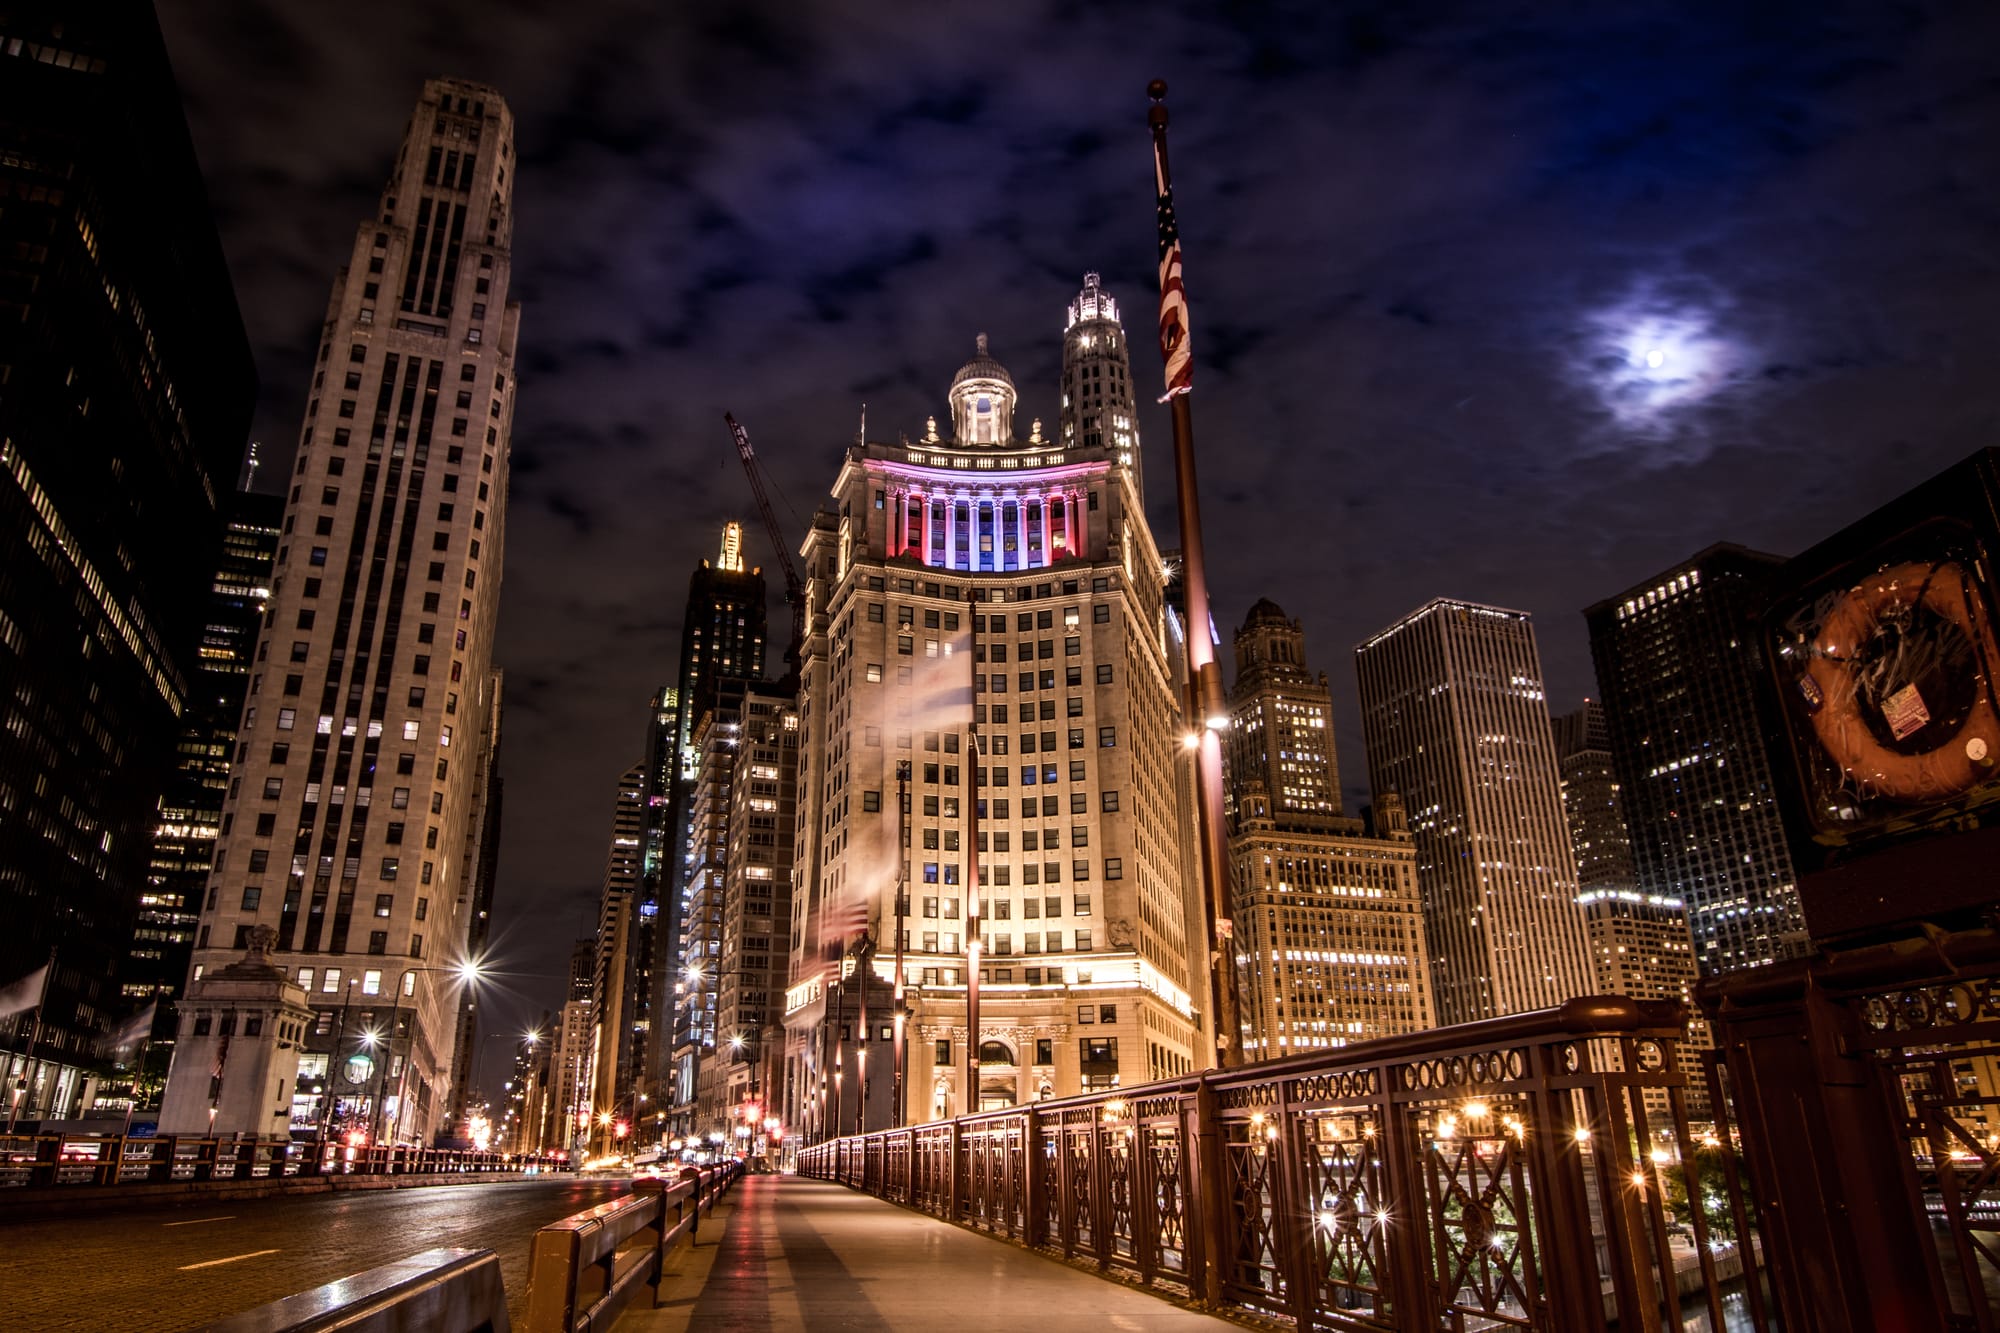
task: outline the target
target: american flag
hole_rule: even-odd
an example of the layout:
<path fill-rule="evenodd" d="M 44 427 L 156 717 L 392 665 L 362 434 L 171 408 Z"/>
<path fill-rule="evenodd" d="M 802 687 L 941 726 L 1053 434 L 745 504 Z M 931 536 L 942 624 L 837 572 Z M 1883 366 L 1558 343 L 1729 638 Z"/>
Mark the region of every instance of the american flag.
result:
<path fill-rule="evenodd" d="M 1159 312 L 1160 349 L 1165 363 L 1165 398 L 1191 390 L 1192 364 L 1187 302 L 1183 283 L 1181 251 L 1169 180 L 1161 143 L 1156 140 L 1155 153 L 1158 200 L 1160 307 Z"/>

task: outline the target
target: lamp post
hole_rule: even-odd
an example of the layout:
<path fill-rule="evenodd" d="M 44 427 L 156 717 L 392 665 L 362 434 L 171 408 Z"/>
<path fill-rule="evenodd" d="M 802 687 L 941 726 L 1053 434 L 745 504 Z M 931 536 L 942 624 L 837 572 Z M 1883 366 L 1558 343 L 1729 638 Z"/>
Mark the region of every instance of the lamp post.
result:
<path fill-rule="evenodd" d="M 912 764 L 906 760 L 897 763 L 898 852 L 894 910 L 893 1070 L 890 1127 L 902 1128 L 905 1090 L 907 1014 L 904 953 L 907 894 L 909 784 Z"/>
<path fill-rule="evenodd" d="M 405 985 L 411 977 L 426 973 L 451 973 L 466 985 L 476 985 L 484 976 L 477 961 L 467 960 L 454 965 L 409 967 L 401 970 L 391 995 L 392 1009 L 387 1038 L 389 1056 L 393 1058 L 396 1035 L 400 1025 L 400 1003 Z M 398 1107 L 395 1121 L 391 1128 L 392 1137 L 400 1138 L 400 1127 L 404 1118 L 404 1096 L 410 1058 L 415 1046 L 412 1042 L 411 1051 L 405 1055 L 403 1066 L 398 1075 Z M 382 1099 L 381 1094 L 386 1078 L 386 1066 L 378 1076 L 377 1091 L 371 1110 L 369 1139 L 372 1144 L 379 1135 Z"/>
<path fill-rule="evenodd" d="M 323 1100 L 320 1138 L 322 1143 L 331 1136 L 335 1100 L 335 1080 L 337 1072 L 342 1072 L 341 1048 L 345 1038 L 348 1012 L 354 989 L 359 983 L 357 978 L 348 978 L 336 1031 L 323 1081 Z"/>

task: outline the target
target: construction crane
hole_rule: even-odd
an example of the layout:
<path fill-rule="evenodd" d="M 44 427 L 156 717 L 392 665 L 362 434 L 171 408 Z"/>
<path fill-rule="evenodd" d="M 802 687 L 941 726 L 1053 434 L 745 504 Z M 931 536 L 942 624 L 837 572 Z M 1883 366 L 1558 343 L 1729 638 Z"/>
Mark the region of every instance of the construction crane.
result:
<path fill-rule="evenodd" d="M 725 417 L 785 580 L 787 601 L 792 611 L 792 635 L 785 653 L 788 681 L 795 687 L 799 680 L 806 626 L 806 603 L 805 588 L 792 559 L 781 527 L 770 502 L 761 474 L 761 465 L 755 454 L 746 430 L 730 413 L 725 412 Z"/>

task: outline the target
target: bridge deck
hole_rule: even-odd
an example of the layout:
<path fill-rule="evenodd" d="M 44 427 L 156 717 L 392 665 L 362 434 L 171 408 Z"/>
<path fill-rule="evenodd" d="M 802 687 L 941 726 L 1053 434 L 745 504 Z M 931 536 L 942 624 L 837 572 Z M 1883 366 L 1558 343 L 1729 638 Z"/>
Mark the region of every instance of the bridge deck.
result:
<path fill-rule="evenodd" d="M 1075 1269 L 1063 1263 L 834 1185 L 795 1177 L 753 1176 L 741 1182 L 702 1226 L 698 1242 L 671 1255 L 656 1309 L 646 1309 L 644 1293 L 616 1324 L 617 1333 L 676 1333 L 680 1330 L 788 1330 L 862 1328 L 925 1333 L 1031 1328 L 1036 1333 L 1104 1333 L 1108 1330 L 1164 1330 L 1181 1333 L 1241 1327 Z"/>

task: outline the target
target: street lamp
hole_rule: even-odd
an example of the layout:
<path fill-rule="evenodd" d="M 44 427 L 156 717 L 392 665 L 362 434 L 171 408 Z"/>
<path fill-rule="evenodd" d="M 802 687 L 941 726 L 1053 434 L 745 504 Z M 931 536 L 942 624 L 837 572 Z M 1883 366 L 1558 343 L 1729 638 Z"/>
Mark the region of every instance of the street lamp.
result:
<path fill-rule="evenodd" d="M 393 1057 L 395 1036 L 400 1026 L 400 1001 L 411 978 L 420 974 L 451 974 L 462 985 L 475 986 L 486 978 L 479 960 L 465 959 L 453 964 L 402 968 L 392 992 L 392 1011 L 388 1035 L 389 1055 Z M 398 1074 L 397 1108 L 395 1122 L 390 1128 L 392 1138 L 400 1140 L 405 1108 L 405 1092 L 410 1059 L 407 1053 Z M 386 1078 L 386 1063 L 378 1075 L 377 1090 L 370 1116 L 370 1142 L 375 1141 L 381 1129 L 382 1093 Z M 415 1011 L 414 988 L 410 987 Z M 475 1050 L 475 1063 L 480 1052 Z"/>

